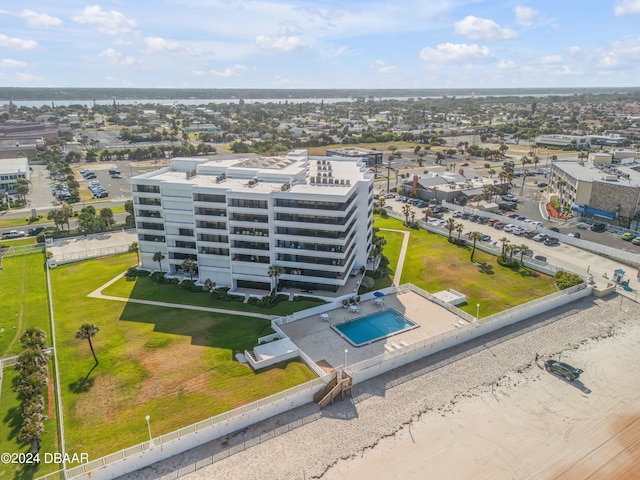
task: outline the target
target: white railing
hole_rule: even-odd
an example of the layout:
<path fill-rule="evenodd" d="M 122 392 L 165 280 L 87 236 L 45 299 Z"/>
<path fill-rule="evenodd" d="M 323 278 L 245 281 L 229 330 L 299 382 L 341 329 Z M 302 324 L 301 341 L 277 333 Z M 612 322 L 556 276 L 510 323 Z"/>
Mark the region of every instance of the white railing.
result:
<path fill-rule="evenodd" d="M 87 259 L 124 253 L 129 251 L 130 245 L 119 245 L 88 250 L 64 253 L 54 253 L 53 260 L 58 264 L 63 264 Z"/>
<path fill-rule="evenodd" d="M 27 255 L 41 251 L 44 249 L 44 244 L 40 243 L 38 244 L 27 245 L 15 246 L 11 246 L 7 252 L 2 256 L 7 258 L 10 257 L 20 256 Z"/>

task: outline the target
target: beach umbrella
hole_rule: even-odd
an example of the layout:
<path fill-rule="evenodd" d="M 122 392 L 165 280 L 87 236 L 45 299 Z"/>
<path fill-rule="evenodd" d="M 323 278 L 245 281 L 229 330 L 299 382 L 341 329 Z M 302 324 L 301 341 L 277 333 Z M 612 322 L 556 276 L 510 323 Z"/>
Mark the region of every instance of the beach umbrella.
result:
<path fill-rule="evenodd" d="M 383 292 L 377 291 L 373 293 L 373 296 L 378 297 L 382 297 L 386 295 Z"/>

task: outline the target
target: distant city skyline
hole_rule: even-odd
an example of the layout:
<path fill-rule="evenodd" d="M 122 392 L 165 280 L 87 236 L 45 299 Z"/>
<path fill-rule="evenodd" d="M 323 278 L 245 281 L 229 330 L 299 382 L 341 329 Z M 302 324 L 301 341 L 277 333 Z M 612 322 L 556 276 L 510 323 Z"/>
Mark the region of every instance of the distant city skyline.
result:
<path fill-rule="evenodd" d="M 99 4 L 68 0 L 57 2 L 26 0 L 0 9 L 0 86 L 16 87 L 245 88 L 501 88 L 532 87 L 630 87 L 640 85 L 640 0 L 550 0 L 528 1 L 492 0 L 409 0 L 399 3 L 364 0 L 289 1 L 209 0 L 106 1 Z"/>

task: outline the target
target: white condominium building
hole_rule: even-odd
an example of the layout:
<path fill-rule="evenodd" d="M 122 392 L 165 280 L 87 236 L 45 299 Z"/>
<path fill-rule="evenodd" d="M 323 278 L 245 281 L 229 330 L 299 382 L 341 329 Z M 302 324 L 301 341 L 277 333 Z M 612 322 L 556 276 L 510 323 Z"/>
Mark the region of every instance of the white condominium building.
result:
<path fill-rule="evenodd" d="M 346 285 L 350 275 L 366 265 L 372 239 L 373 175 L 361 159 L 337 157 L 309 157 L 305 150 L 296 150 L 285 156 L 252 158 L 242 157 L 217 159 L 213 157 L 173 158 L 169 167 L 131 178 L 132 190 L 142 267 L 179 274 L 186 258 L 197 262 L 197 277 L 199 281 L 212 280 L 216 285 L 270 291 L 276 280 L 269 276 L 270 267 L 279 266 L 284 269 L 278 278 L 280 285 L 310 291 L 337 292 Z M 157 252 L 166 257 L 159 262 L 153 260 Z"/>

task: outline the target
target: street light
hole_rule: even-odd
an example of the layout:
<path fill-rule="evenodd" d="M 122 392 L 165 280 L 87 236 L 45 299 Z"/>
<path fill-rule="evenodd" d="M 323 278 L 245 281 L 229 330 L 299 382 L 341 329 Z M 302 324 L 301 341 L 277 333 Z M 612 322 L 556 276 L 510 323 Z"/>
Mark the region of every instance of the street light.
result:
<path fill-rule="evenodd" d="M 479 321 L 479 312 L 480 304 L 478 302 L 477 306 L 476 319 L 476 321 Z"/>
<path fill-rule="evenodd" d="M 345 354 L 344 368 L 346 369 L 347 365 L 348 353 L 348 349 L 345 348 L 344 352 Z"/>
<path fill-rule="evenodd" d="M 148 428 L 149 438 L 149 449 L 154 448 L 154 445 L 150 428 L 150 416 L 148 415 L 146 415 L 145 420 L 146 418 Z"/>

